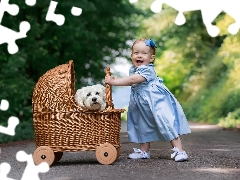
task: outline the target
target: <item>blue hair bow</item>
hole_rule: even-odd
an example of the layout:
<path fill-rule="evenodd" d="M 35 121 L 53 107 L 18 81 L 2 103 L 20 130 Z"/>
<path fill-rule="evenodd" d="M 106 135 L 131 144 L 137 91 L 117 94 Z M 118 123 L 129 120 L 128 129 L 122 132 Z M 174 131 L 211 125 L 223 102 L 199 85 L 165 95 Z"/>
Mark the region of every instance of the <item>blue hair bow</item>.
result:
<path fill-rule="evenodd" d="M 157 48 L 155 41 L 151 39 L 147 39 L 149 40 L 145 40 L 146 47 L 147 46 L 148 46 L 152 47 Z"/>

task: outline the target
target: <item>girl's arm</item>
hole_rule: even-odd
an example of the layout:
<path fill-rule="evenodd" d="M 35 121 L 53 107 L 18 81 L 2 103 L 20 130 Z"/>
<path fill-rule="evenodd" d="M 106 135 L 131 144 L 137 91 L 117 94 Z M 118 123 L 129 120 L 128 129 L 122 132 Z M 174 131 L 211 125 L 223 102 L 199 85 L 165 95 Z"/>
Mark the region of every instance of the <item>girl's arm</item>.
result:
<path fill-rule="evenodd" d="M 121 78 L 117 78 L 116 80 L 113 76 L 106 76 L 105 79 L 105 83 L 116 86 L 131 86 L 131 85 L 140 83 L 146 81 L 146 79 L 142 76 L 138 74 L 135 74 L 133 75 Z"/>

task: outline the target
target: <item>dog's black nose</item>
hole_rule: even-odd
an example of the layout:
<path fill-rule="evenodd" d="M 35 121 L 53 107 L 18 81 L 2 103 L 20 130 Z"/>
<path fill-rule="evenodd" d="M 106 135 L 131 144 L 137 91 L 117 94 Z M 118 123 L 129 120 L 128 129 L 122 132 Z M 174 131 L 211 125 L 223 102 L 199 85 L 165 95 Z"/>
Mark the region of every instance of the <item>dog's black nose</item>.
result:
<path fill-rule="evenodd" d="M 91 101 L 96 102 L 97 98 L 95 97 L 91 99 L 93 100 Z"/>

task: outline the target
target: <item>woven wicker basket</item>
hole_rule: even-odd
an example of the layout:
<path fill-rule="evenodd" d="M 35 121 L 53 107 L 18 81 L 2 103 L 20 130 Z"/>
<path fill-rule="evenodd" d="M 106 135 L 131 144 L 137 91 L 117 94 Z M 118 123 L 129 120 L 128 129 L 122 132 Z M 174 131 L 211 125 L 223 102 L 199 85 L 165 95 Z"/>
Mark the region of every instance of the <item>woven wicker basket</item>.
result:
<path fill-rule="evenodd" d="M 46 162 L 50 165 L 55 162 L 60 160 L 64 152 L 72 152 L 81 151 L 96 150 L 96 159 L 102 164 L 112 164 L 120 154 L 120 139 L 121 117 L 121 113 L 125 111 L 122 109 L 114 109 L 114 106 L 112 102 L 112 91 L 110 85 L 106 84 L 106 107 L 104 110 L 97 112 L 87 110 L 83 110 L 74 100 L 75 90 L 75 78 L 74 65 L 71 59 L 68 64 L 64 64 L 56 67 L 50 70 L 43 75 L 36 84 L 34 90 L 32 100 L 33 122 L 36 145 L 36 149 L 33 154 L 33 158 L 36 165 L 42 162 Z M 106 74 L 110 75 L 110 69 L 106 68 Z"/>

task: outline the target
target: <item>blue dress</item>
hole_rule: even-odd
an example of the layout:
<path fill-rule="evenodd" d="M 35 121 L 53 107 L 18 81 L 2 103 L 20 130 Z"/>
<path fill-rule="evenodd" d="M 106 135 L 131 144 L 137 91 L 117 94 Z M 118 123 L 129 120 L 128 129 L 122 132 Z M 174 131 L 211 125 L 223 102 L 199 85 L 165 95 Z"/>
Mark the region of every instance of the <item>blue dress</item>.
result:
<path fill-rule="evenodd" d="M 137 143 L 142 143 L 160 140 L 165 141 L 170 141 L 176 138 L 180 135 L 191 133 L 191 131 L 185 115 L 181 106 L 177 100 L 174 96 L 163 83 L 163 80 L 156 75 L 153 63 L 148 65 L 142 65 L 137 68 L 131 67 L 129 73 L 130 75 L 135 74 L 140 74 L 147 80 L 141 83 L 132 85 L 131 90 L 130 100 L 128 109 L 127 128 L 128 136 L 130 141 Z"/>

